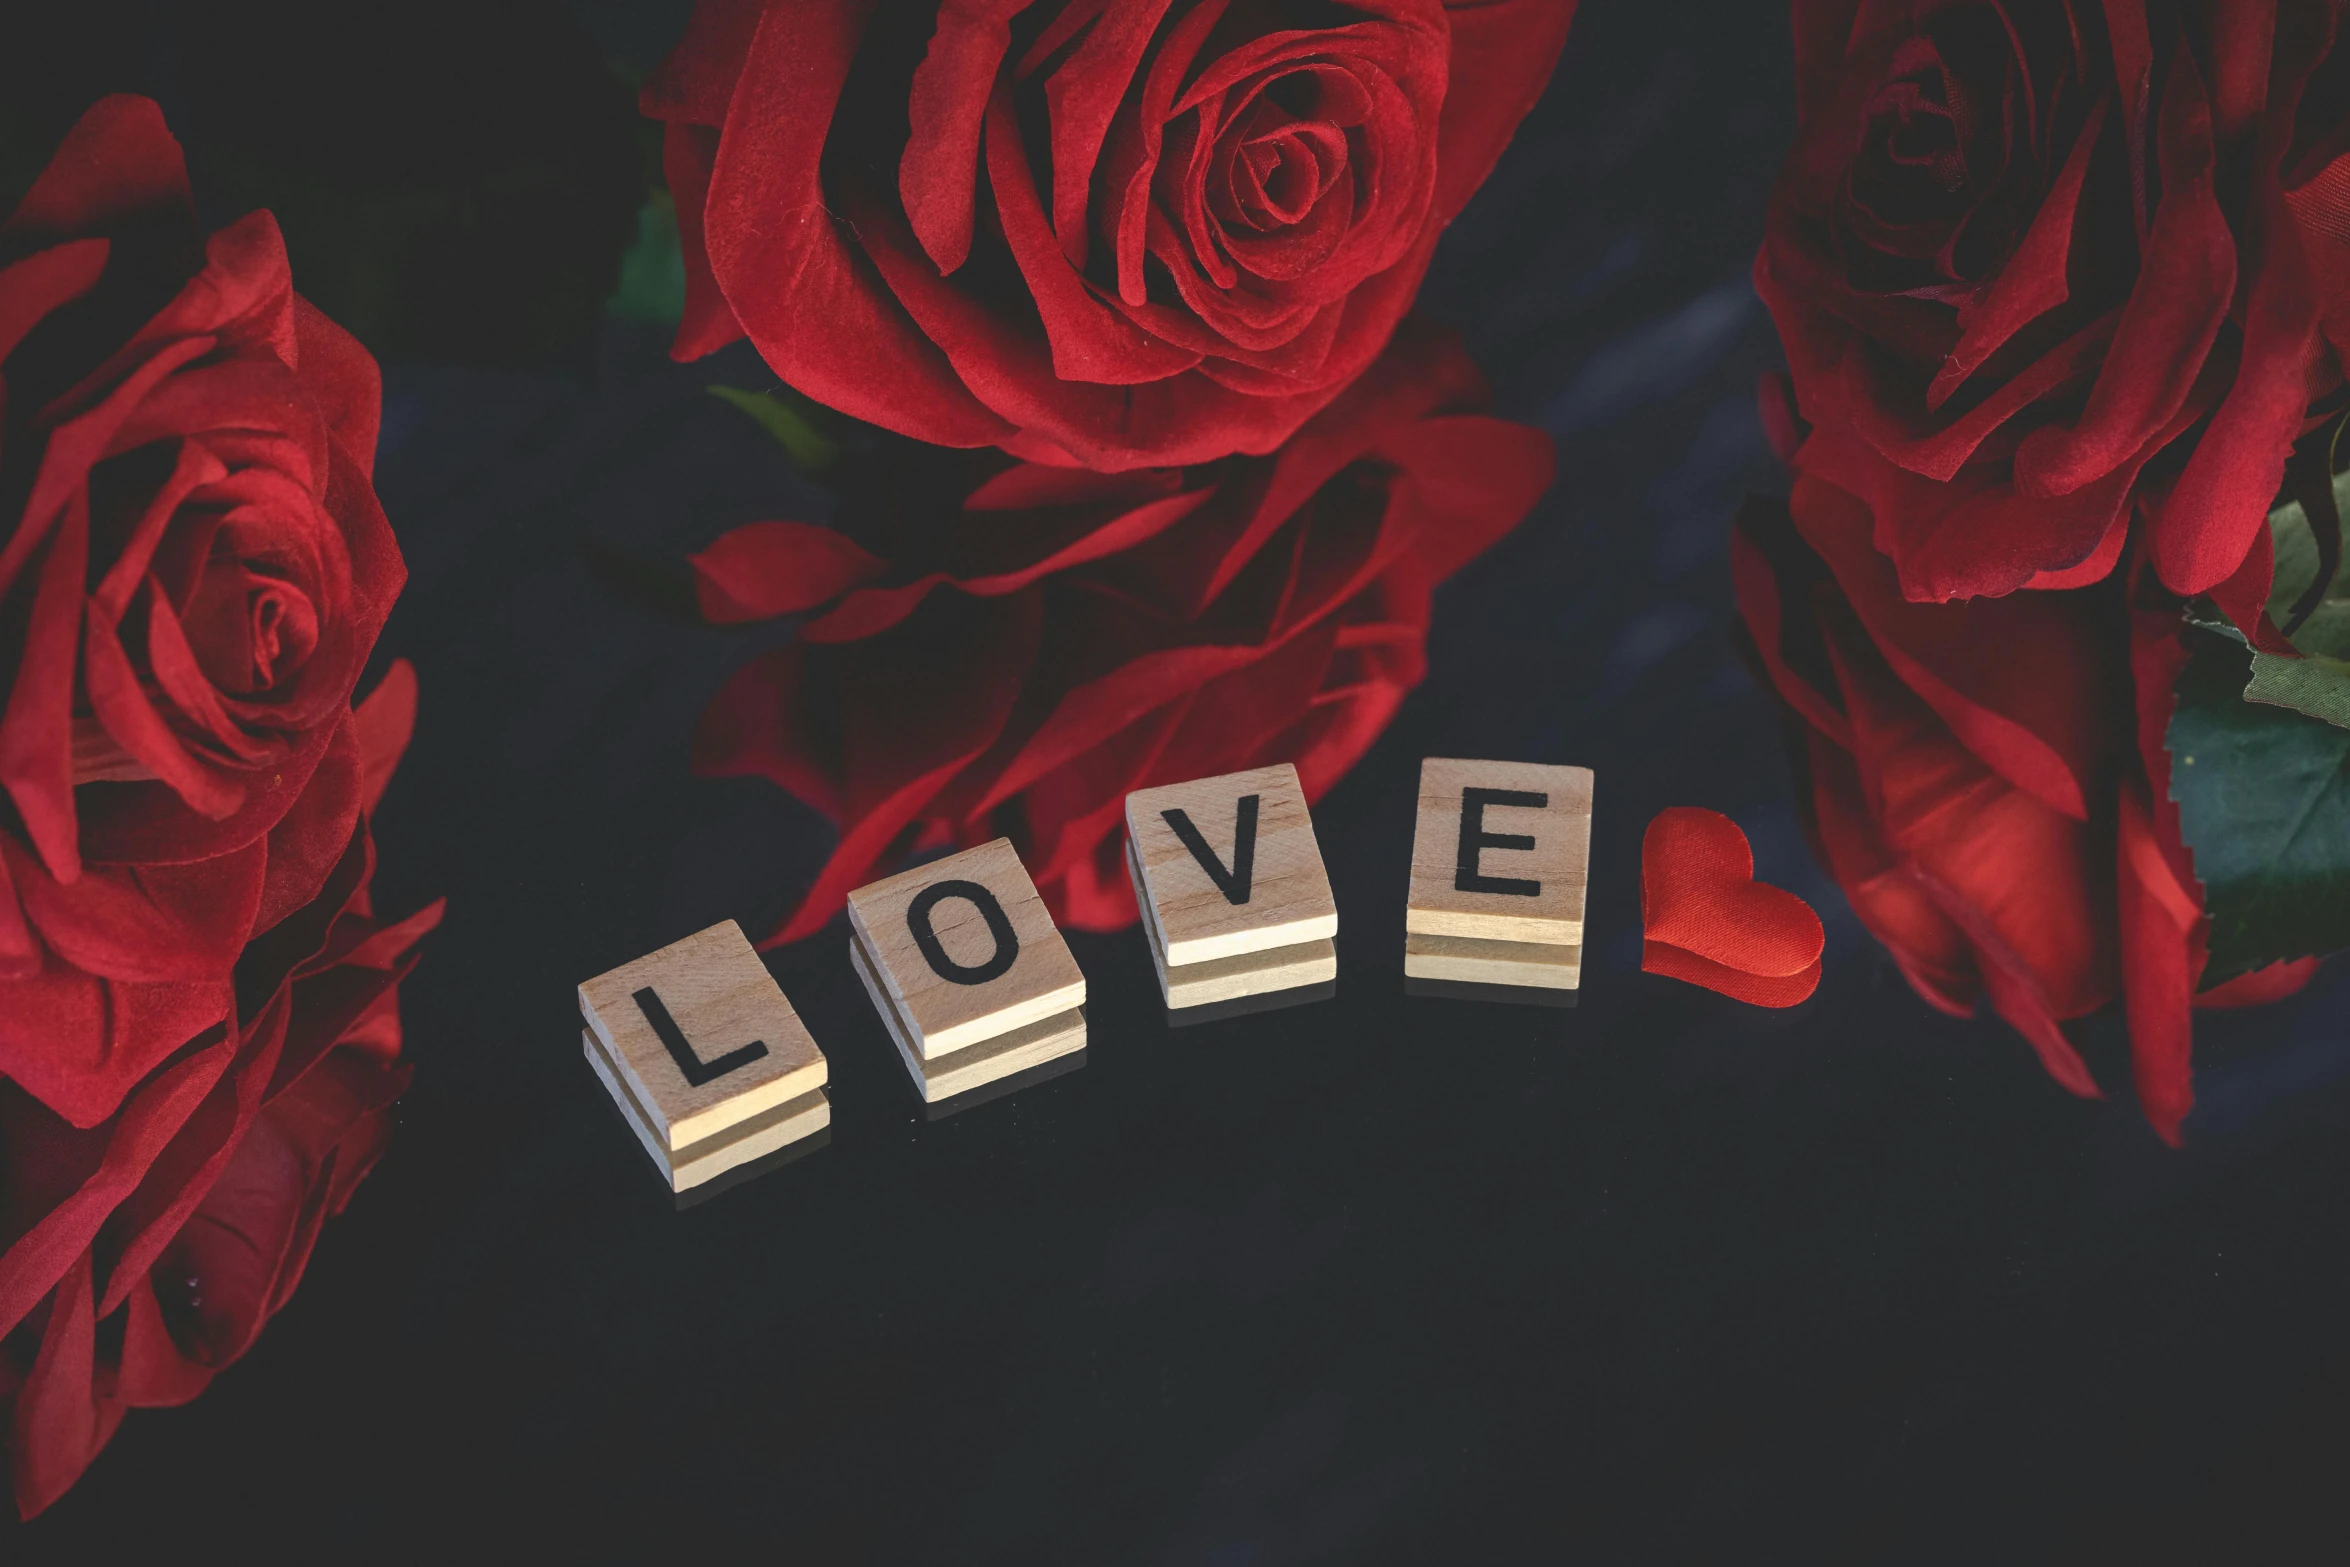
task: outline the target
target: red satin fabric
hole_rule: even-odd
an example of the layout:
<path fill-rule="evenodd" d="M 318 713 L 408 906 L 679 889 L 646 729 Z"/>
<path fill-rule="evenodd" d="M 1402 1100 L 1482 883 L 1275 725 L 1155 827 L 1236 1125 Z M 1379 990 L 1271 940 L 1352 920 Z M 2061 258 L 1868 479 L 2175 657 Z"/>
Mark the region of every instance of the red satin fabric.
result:
<path fill-rule="evenodd" d="M 1739 825 L 1720 813 L 1696 807 L 1673 807 L 1657 814 L 1644 833 L 1642 847 L 1643 970 L 1694 983 L 1756 1006 L 1789 1007 L 1809 998 L 1819 983 L 1825 932 L 1815 912 L 1795 894 L 1754 880 L 1751 846 Z"/>

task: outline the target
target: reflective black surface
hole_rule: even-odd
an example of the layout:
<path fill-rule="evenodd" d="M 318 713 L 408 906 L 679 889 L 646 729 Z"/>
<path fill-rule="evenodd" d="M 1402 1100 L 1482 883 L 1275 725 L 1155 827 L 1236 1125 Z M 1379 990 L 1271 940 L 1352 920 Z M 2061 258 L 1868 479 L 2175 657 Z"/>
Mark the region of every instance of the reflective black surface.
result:
<path fill-rule="evenodd" d="M 1339 991 L 1327 1002 L 1170 1027 L 1139 932 L 1073 941 L 1092 988 L 1084 1068 L 932 1121 L 851 972 L 839 925 L 772 964 L 832 1061 L 830 1145 L 680 1211 L 578 1057 L 575 982 L 726 915 L 760 932 L 784 913 L 827 850 L 824 824 L 759 782 L 690 780 L 685 737 L 718 681 L 782 630 L 705 631 L 672 611 L 677 557 L 740 521 L 820 511 L 782 456 L 704 386 L 772 384 L 743 351 L 679 369 L 652 332 L 613 327 L 590 378 L 403 369 L 392 374 L 380 479 L 414 576 L 386 643 L 421 669 L 423 723 L 381 820 L 383 905 L 452 900 L 405 1002 L 417 1078 L 394 1150 L 323 1240 L 301 1291 L 246 1361 L 185 1410 L 136 1413 L 77 1490 L 20 1539 L 27 1553 L 83 1560 L 251 1547 L 256 1559 L 410 1560 L 511 1548 L 516 1558 L 1119 1565 L 1602 1560 L 2273 1560 L 2287 1535 L 2338 1525 L 2350 1389 L 2350 1055 L 2342 968 L 2280 1008 L 2203 1019 L 2187 1150 L 2165 1151 L 2132 1107 L 2117 1024 L 2087 1030 L 2108 1103 L 2072 1100 L 2004 1028 L 1931 1013 L 1868 942 L 1803 852 L 1772 712 L 1728 648 L 1727 522 L 1743 492 L 1782 484 L 1753 415 L 1753 381 L 1777 350 L 1746 279 L 1769 178 L 1791 130 L 1783 9 L 1586 0 L 1558 80 L 1440 256 L 1424 308 L 1463 327 L 1509 413 L 1559 437 L 1561 482 L 1533 519 L 1443 593 L 1428 685 L 1315 817 L 1341 911 Z M 1579 1006 L 1569 1011 L 1406 995 L 1399 956 L 1415 770 L 1425 753 L 1572 761 L 1598 769 L 1592 927 Z M 1725 809 L 1753 836 L 1760 874 L 1813 900 L 1830 927 L 1825 983 L 1807 1005 L 1769 1013 L 1638 973 L 1637 843 L 1650 814 L 1676 802 Z"/>

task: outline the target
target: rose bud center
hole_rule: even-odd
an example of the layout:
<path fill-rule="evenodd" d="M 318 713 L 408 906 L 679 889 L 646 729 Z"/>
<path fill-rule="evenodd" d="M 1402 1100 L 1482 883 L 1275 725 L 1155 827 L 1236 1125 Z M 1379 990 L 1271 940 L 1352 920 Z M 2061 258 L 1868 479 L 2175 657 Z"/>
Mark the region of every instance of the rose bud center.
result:
<path fill-rule="evenodd" d="M 1219 178 L 1211 200 L 1218 217 L 1227 224 L 1264 232 L 1294 225 L 1305 219 L 1334 184 L 1348 175 L 1349 149 L 1345 132 L 1328 122 L 1299 119 L 1268 95 L 1259 98 L 1222 139 L 1218 151 Z"/>
<path fill-rule="evenodd" d="M 1869 107 L 1867 145 L 1870 154 L 1855 175 L 1856 195 L 1878 220 L 1891 226 L 1915 223 L 1966 205 L 1949 200 L 1966 194 L 1971 184 L 1965 151 L 1966 134 L 1952 100 L 1964 105 L 1963 88 L 1952 81 L 1933 42 L 1923 38 L 1906 41 L 1895 58 L 1896 77 L 1881 87 Z"/>
<path fill-rule="evenodd" d="M 318 641 L 318 617 L 312 598 L 293 582 L 272 573 L 265 564 L 217 554 L 208 560 L 182 621 L 201 669 L 219 690 L 233 696 L 252 696 L 274 690 L 306 664 Z"/>
<path fill-rule="evenodd" d="M 2041 186 L 2032 128 L 2036 110 L 2018 39 L 1995 11 L 1959 6 L 1936 16 L 1930 29 L 1897 45 L 1864 109 L 1860 140 L 1840 201 L 1839 247 L 1844 251 L 1850 284 L 1865 291 L 1950 300 L 1965 297 L 2010 254 Z"/>

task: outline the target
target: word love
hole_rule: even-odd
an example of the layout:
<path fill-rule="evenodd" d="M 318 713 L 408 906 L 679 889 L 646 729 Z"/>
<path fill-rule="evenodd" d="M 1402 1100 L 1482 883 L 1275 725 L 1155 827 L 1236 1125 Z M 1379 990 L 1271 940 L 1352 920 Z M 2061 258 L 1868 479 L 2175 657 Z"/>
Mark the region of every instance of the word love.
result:
<path fill-rule="evenodd" d="M 999 839 L 867 885 L 849 894 L 850 959 L 918 1093 L 934 1115 L 1081 1066 L 1087 1043 L 1086 980 L 1009 840 Z M 825 1058 L 739 928 L 729 920 L 580 985 L 586 1059 L 675 1192 L 815 1141 L 830 1125 Z M 1192 1022 L 1329 997 L 1336 989 L 1338 913 L 1297 770 L 1288 763 L 1129 794 L 1127 858 L 1154 967 L 1172 1020 Z M 1430 758 L 1423 765 L 1406 916 L 1406 983 L 1454 994 L 1570 996 L 1579 980 L 1593 785 L 1588 768 Z"/>

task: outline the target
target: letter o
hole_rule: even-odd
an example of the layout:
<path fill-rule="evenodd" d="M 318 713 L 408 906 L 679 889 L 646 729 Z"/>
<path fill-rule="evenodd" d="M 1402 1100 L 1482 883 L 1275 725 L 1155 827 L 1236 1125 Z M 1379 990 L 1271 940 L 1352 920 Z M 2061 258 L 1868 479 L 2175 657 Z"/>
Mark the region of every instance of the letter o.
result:
<path fill-rule="evenodd" d="M 1019 945 L 1008 916 L 992 892 L 983 885 L 969 880 L 951 879 L 929 885 L 916 895 L 909 906 L 906 920 L 919 950 L 934 972 L 952 983 L 973 986 L 989 983 L 1008 972 L 1018 957 Z M 932 916 L 937 903 L 959 896 L 976 906 L 993 939 L 994 949 L 988 959 L 974 967 L 957 964 L 946 952 L 933 927 Z"/>

